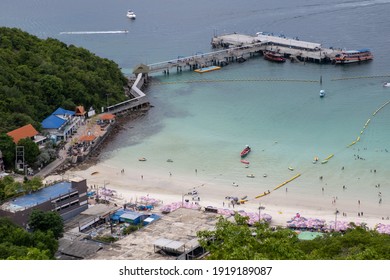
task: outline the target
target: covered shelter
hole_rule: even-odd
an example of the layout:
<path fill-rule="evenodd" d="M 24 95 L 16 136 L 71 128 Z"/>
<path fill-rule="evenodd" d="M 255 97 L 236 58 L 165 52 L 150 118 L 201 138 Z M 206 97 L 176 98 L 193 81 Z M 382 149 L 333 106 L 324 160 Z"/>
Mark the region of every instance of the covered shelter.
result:
<path fill-rule="evenodd" d="M 148 66 L 144 64 L 140 64 L 136 66 L 133 71 L 133 74 L 137 75 L 139 74 L 143 74 L 148 75 L 150 71 L 150 70 L 149 66 Z"/>
<path fill-rule="evenodd" d="M 84 106 L 77 106 L 75 110 L 75 115 L 78 116 L 85 116 L 87 112 L 85 111 Z"/>
<path fill-rule="evenodd" d="M 116 116 L 114 114 L 108 113 L 104 113 L 106 114 L 101 114 L 99 117 L 100 120 L 104 122 L 108 122 L 111 123 L 115 121 Z"/>
<path fill-rule="evenodd" d="M 164 238 L 160 238 L 153 243 L 154 248 L 154 252 L 156 252 L 160 250 L 161 250 L 168 253 L 172 253 L 178 255 L 184 253 L 185 249 L 185 244 L 182 242 Z"/>
<path fill-rule="evenodd" d="M 89 134 L 88 135 L 84 135 L 79 138 L 78 142 L 91 143 L 96 140 L 97 137 L 95 135 Z"/>

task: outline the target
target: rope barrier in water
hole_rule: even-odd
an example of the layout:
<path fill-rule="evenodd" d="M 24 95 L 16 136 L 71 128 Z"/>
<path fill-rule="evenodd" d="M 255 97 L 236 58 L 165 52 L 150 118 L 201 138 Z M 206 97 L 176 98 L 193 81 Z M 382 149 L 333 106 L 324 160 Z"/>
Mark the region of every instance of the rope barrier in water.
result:
<path fill-rule="evenodd" d="M 351 77 L 335 78 L 331 79 L 331 81 L 350 80 L 359 79 L 367 79 L 382 78 L 386 78 L 390 77 L 390 75 L 374 75 L 372 76 L 359 76 Z"/>
<path fill-rule="evenodd" d="M 167 84 L 171 84 L 192 83 L 211 83 L 232 82 L 292 82 L 313 83 L 319 83 L 319 81 L 315 80 L 309 80 L 289 79 L 277 79 L 273 78 L 265 79 L 259 78 L 256 78 L 252 79 L 224 79 L 206 80 L 208 79 L 200 80 L 187 80 L 183 81 L 165 82 L 156 82 L 154 81 L 151 83 L 156 84 L 160 84 L 162 85 Z"/>

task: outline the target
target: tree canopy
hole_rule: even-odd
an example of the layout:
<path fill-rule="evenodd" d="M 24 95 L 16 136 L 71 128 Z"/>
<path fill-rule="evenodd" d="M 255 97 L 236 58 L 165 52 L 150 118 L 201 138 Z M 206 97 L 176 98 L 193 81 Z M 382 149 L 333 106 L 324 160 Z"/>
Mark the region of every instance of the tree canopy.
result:
<path fill-rule="evenodd" d="M 297 235 L 294 231 L 284 228 L 271 229 L 266 223 L 257 224 L 252 228 L 248 227 L 246 223 L 246 218 L 236 215 L 234 223 L 222 217 L 220 217 L 216 225 L 215 230 L 207 230 L 198 232 L 200 243 L 206 250 L 210 252 L 209 259 L 218 260 L 256 260 L 260 259 L 277 260 L 386 260 L 390 258 L 390 236 L 385 234 L 381 234 L 373 230 L 357 226 L 348 230 L 344 233 L 328 233 L 321 237 L 311 240 L 303 241 L 298 239 Z"/>
<path fill-rule="evenodd" d="M 0 27 L 0 133 L 10 131 L 30 123 L 37 129 L 41 128 L 40 122 L 60 106 L 73 111 L 77 105 L 82 105 L 86 108 L 90 107 L 99 108 L 106 105 L 106 100 L 108 97 L 111 104 L 125 100 L 124 87 L 127 81 L 117 64 L 110 60 L 98 57 L 86 49 L 66 44 L 55 39 L 51 38 L 44 40 L 15 28 Z"/>
<path fill-rule="evenodd" d="M 35 232 L 38 231 L 46 232 L 51 231 L 56 239 L 63 236 L 64 229 L 64 225 L 62 217 L 56 212 L 52 212 L 52 211 L 45 212 L 41 210 L 33 210 L 33 211 L 30 216 L 29 223 L 30 228 Z"/>
<path fill-rule="evenodd" d="M 58 242 L 51 231 L 46 232 L 38 231 L 31 233 L 16 225 L 6 218 L 0 218 L 0 259 L 19 260 L 41 260 L 54 259 L 54 255 L 58 248 Z"/>

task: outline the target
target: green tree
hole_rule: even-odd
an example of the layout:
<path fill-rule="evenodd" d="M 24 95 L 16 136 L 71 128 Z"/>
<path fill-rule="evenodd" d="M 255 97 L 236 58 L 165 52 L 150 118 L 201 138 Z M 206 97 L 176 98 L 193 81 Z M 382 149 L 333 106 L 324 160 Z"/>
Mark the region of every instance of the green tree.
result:
<path fill-rule="evenodd" d="M 15 179 L 11 176 L 5 176 L 4 178 L 0 179 L 0 201 L 14 196 L 22 190 L 21 183 L 18 182 L 14 180 Z"/>
<path fill-rule="evenodd" d="M 201 244 L 210 254 L 208 258 L 221 260 L 240 259 L 250 260 L 261 259 L 284 260 L 293 260 L 297 259 L 302 260 L 308 259 L 317 260 L 386 260 L 390 259 L 390 235 L 384 234 L 380 234 L 376 231 L 367 229 L 366 227 L 356 226 L 348 230 L 344 233 L 329 233 L 315 239 L 307 241 L 301 241 L 297 238 L 297 234 L 291 230 L 284 228 L 271 229 L 267 224 L 261 224 L 257 223 L 253 228 L 249 228 L 246 224 L 246 219 L 236 215 L 234 223 L 222 217 L 218 221 L 214 230 L 208 230 L 197 232 Z"/>
<path fill-rule="evenodd" d="M 46 233 L 40 231 L 33 233 L 29 233 L 24 229 L 14 224 L 8 219 L 4 218 L 0 218 L 0 259 L 15 260 L 34 260 L 53 259 L 54 255 L 58 248 L 58 242 L 54 237 L 53 233 L 50 231 Z"/>
<path fill-rule="evenodd" d="M 264 223 L 257 223 L 253 229 L 248 227 L 247 222 L 247 217 L 242 217 L 236 213 L 234 223 L 222 217 L 219 218 L 214 231 L 201 231 L 197 233 L 200 240 L 200 244 L 211 253 L 209 259 L 226 260 L 232 259 L 241 260 L 268 259 L 276 259 L 280 260 L 287 259 L 305 259 L 304 253 L 295 245 L 299 242 L 295 234 L 290 230 L 280 228 L 276 231 L 269 228 L 268 224 Z"/>
<path fill-rule="evenodd" d="M 51 211 L 45 212 L 41 210 L 33 210 L 33 211 L 30 216 L 29 221 L 29 225 L 33 232 L 40 231 L 46 232 L 51 231 L 56 239 L 63 236 L 64 229 L 64 225 L 62 217 L 57 213 Z"/>
<path fill-rule="evenodd" d="M 40 153 L 38 145 L 32 140 L 29 138 L 23 138 L 25 139 L 20 139 L 18 143 L 18 146 L 23 146 L 24 148 L 24 158 L 26 162 L 27 162 L 29 166 L 33 166 L 33 165 L 36 161 L 38 156 Z"/>
<path fill-rule="evenodd" d="M 13 168 L 15 163 L 15 159 L 16 147 L 12 137 L 9 136 L 5 133 L 1 133 L 0 136 L 0 149 L 2 152 L 4 164 L 6 169 L 11 169 Z"/>
<path fill-rule="evenodd" d="M 33 192 L 38 190 L 43 187 L 42 179 L 39 177 L 34 177 L 30 179 L 28 179 L 24 182 L 22 186 L 24 191 L 27 193 L 33 191 Z"/>

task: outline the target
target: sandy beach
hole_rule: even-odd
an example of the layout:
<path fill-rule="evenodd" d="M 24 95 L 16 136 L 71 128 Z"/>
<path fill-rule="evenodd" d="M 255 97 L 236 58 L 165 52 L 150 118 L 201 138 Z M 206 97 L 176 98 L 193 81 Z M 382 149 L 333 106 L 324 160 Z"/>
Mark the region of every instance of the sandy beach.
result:
<path fill-rule="evenodd" d="M 245 189 L 239 185 L 226 185 L 225 181 L 216 178 L 212 180 L 208 177 L 203 175 L 201 171 L 195 170 L 192 177 L 171 173 L 167 174 L 161 173 L 157 170 L 149 170 L 148 161 L 144 161 L 144 167 L 135 169 L 129 167 L 122 169 L 109 165 L 106 161 L 102 161 L 83 169 L 79 167 L 69 170 L 61 176 L 57 175 L 50 176 L 45 179 L 46 182 L 63 178 L 81 177 L 87 180 L 87 184 L 92 188 L 100 188 L 105 187 L 115 191 L 123 203 L 139 201 L 140 196 L 148 196 L 160 200 L 162 205 L 188 200 L 203 207 L 211 206 L 238 211 L 242 210 L 247 212 L 258 213 L 259 206 L 265 207 L 260 211 L 272 216 L 271 225 L 286 226 L 286 222 L 299 213 L 302 217 L 323 219 L 327 222 L 342 221 L 358 223 L 366 223 L 368 227 L 373 228 L 379 223 L 390 224 L 385 213 L 390 213 L 388 206 L 367 204 L 363 200 L 360 202 L 344 198 L 349 196 L 341 192 L 339 197 L 332 194 L 327 194 L 326 190 L 316 196 L 311 197 L 303 195 L 297 190 L 298 182 L 301 189 L 311 183 L 305 182 L 305 176 L 301 176 L 295 182 L 288 183 L 274 191 L 271 187 L 271 193 L 258 199 L 254 199 L 260 193 L 252 189 Z M 243 204 L 232 206 L 226 197 L 236 197 L 240 199 L 245 196 L 248 201 Z M 200 197 L 193 199 L 188 193 L 195 189 Z M 335 211 L 340 211 L 336 218 Z M 260 190 L 267 189 L 264 185 Z"/>

